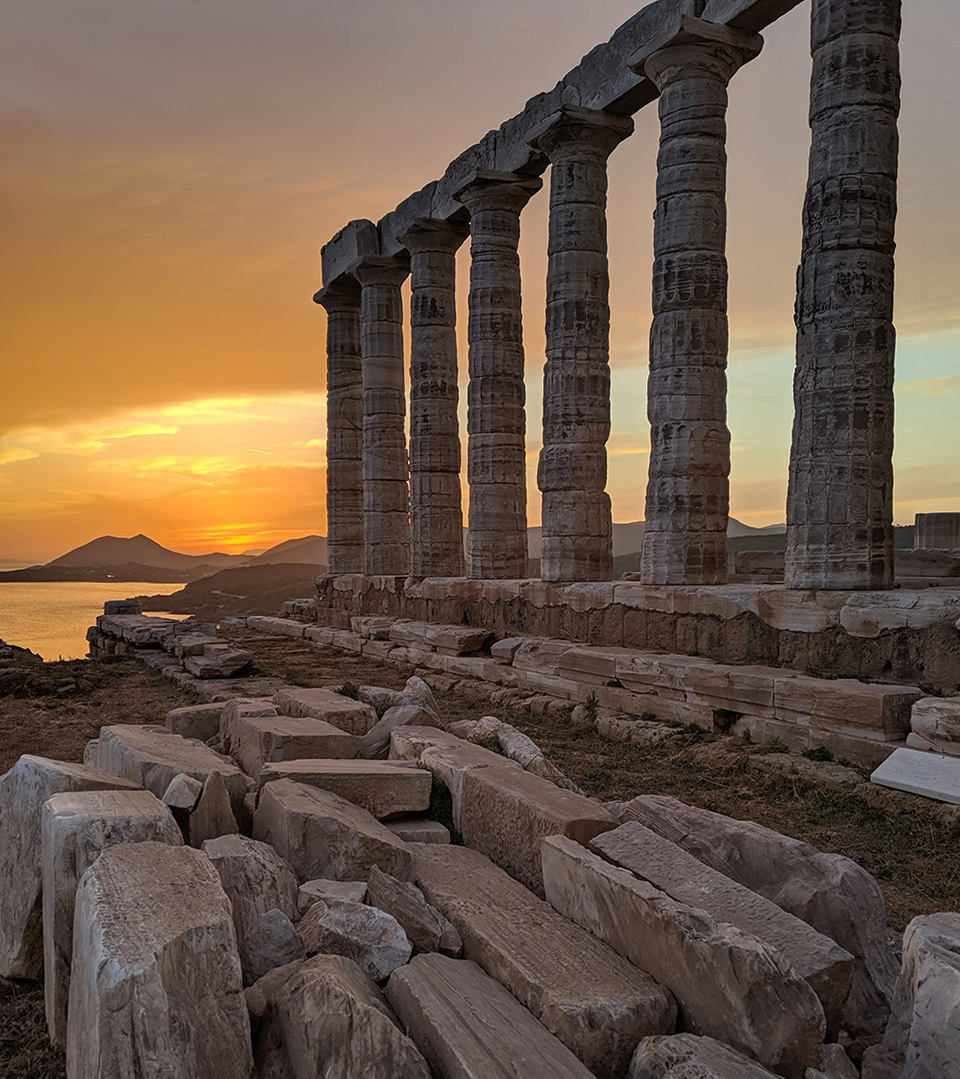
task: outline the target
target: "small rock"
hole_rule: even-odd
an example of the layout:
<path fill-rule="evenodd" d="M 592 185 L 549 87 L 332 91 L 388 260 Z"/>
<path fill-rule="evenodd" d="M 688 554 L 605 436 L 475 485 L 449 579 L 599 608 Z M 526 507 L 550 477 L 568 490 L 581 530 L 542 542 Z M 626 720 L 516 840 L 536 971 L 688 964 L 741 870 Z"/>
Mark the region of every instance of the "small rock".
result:
<path fill-rule="evenodd" d="M 367 884 L 362 881 L 336 881 L 320 879 L 306 882 L 300 886 L 298 893 L 298 908 L 302 916 L 317 902 L 329 903 L 335 901 L 343 901 L 364 904 L 367 898 Z"/>
<path fill-rule="evenodd" d="M 191 846 L 198 848 L 207 840 L 226 835 L 237 834 L 239 830 L 231 804 L 230 796 L 222 775 L 218 772 L 213 772 L 206 778 L 200 798 L 188 821 L 189 841 Z"/>
<path fill-rule="evenodd" d="M 391 915 L 402 927 L 416 952 L 430 952 L 439 951 L 459 959 L 463 949 L 463 943 L 455 927 L 434 907 L 427 902 L 421 890 L 415 884 L 399 881 L 374 866 L 367 883 L 369 904 Z"/>
<path fill-rule="evenodd" d="M 274 968 L 306 958 L 306 952 L 301 938 L 289 917 L 280 910 L 275 908 L 259 916 L 253 926 L 240 943 L 239 952 L 245 986 L 250 986 Z"/>
<path fill-rule="evenodd" d="M 409 961 L 412 951 L 412 947 L 403 929 L 391 915 L 370 906 L 333 900 L 329 905 L 318 903 L 311 907 L 298 926 L 299 933 L 308 954 L 329 953 L 345 956 L 354 960 L 369 977 L 378 982 L 385 980 L 393 970 Z"/>
<path fill-rule="evenodd" d="M 182 810 L 188 813 L 193 810 L 204 789 L 203 783 L 184 773 L 180 773 L 172 779 L 161 800 L 173 810 Z"/>

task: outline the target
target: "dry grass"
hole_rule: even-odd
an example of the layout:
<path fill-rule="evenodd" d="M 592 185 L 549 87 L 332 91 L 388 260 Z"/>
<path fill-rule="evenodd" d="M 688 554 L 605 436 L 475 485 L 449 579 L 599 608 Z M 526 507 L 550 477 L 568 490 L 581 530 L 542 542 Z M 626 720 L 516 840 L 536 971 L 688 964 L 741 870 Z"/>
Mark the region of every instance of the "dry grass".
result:
<path fill-rule="evenodd" d="M 65 1079 L 65 1063 L 63 1053 L 50 1046 L 47 1034 L 44 1010 L 43 988 L 34 984 L 0 979 L 0 1079 Z"/>

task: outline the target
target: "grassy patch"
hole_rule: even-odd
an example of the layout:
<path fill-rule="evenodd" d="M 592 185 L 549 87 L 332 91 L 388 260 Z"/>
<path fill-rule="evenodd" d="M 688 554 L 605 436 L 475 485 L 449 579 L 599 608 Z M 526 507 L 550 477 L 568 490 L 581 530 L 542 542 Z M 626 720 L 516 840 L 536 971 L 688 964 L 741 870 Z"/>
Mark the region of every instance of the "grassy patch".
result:
<path fill-rule="evenodd" d="M 46 1027 L 43 986 L 32 983 L 13 981 L 0 978 L 0 1079 L 65 1079 L 65 1055 L 50 1045 Z"/>

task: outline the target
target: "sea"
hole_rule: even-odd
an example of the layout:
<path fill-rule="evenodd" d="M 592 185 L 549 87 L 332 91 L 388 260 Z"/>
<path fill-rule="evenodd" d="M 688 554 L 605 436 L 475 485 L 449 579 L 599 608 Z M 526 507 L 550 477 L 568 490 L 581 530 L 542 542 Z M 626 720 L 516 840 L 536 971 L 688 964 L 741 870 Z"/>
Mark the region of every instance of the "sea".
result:
<path fill-rule="evenodd" d="M 49 661 L 85 658 L 87 653 L 86 631 L 103 611 L 105 601 L 145 594 L 168 594 L 183 588 L 183 582 L 171 583 L 109 581 L 103 582 L 0 582 L 0 639 L 9 644 L 30 649 Z M 177 620 L 186 616 L 169 615 Z M 152 616 L 164 613 L 149 611 Z"/>

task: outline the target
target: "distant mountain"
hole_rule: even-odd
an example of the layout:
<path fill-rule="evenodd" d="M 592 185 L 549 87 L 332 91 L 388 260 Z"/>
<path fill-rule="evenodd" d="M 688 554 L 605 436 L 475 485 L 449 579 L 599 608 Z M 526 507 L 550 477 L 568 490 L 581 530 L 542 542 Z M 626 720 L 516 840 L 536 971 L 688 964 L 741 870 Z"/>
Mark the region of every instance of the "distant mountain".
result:
<path fill-rule="evenodd" d="M 51 567 L 76 568 L 95 568 L 133 563 L 139 565 L 174 570 L 191 570 L 201 565 L 223 568 L 246 563 L 249 557 L 243 555 L 231 555 L 218 552 L 200 555 L 187 555 L 169 550 L 142 534 L 128 538 L 106 536 L 100 537 L 69 552 L 46 564 Z"/>
<path fill-rule="evenodd" d="M 251 552 L 247 552 L 248 564 L 253 565 L 280 564 L 296 564 L 327 565 L 327 544 L 326 537 L 315 535 L 289 540 L 271 547 L 256 557 L 250 559 Z"/>

